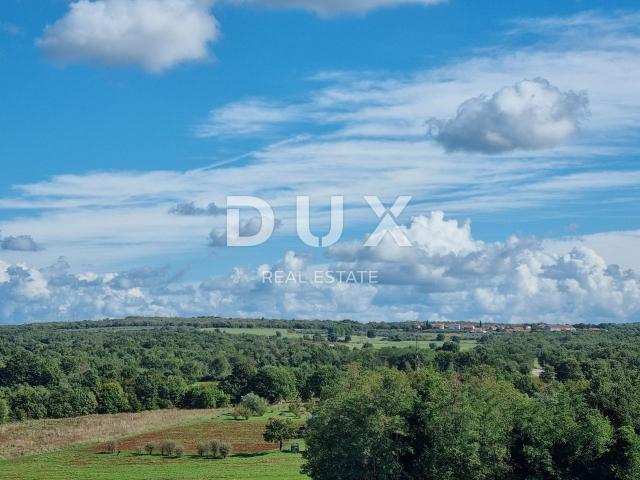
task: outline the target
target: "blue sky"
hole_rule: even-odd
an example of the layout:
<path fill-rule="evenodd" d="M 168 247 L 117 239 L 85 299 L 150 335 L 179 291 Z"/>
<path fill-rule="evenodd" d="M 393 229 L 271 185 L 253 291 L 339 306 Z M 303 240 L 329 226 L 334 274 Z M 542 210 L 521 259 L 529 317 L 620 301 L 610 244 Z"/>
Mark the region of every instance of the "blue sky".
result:
<path fill-rule="evenodd" d="M 640 116 L 640 17 L 633 2 L 553 1 L 493 2 L 370 0 L 323 2 L 316 0 L 107 0 L 91 2 L 5 0 L 0 10 L 0 88 L 2 92 L 0 158 L 0 323 L 146 314 L 210 314 L 375 319 L 437 318 L 518 321 L 529 318 L 626 321 L 640 318 L 639 280 L 631 270 L 640 270 L 638 131 Z M 247 250 L 212 246 L 209 233 L 224 226 L 224 216 L 171 214 L 171 206 L 193 202 L 200 209 L 213 202 L 222 207 L 227 195 L 258 195 L 270 201 L 283 224 L 267 244 Z M 264 286 L 258 277 L 264 268 L 314 269 L 338 265 L 382 271 L 383 285 L 304 286 Z M 344 242 L 328 250 L 305 247 L 295 235 L 295 195 L 311 195 L 317 227 L 326 227 L 329 195 L 346 195 Z M 390 204 L 398 195 L 413 195 L 413 202 L 400 218 L 414 246 L 397 253 L 389 244 L 374 252 L 357 247 L 378 222 L 361 197 L 376 194 Z M 549 304 L 543 313 L 530 310 L 535 301 Z"/>

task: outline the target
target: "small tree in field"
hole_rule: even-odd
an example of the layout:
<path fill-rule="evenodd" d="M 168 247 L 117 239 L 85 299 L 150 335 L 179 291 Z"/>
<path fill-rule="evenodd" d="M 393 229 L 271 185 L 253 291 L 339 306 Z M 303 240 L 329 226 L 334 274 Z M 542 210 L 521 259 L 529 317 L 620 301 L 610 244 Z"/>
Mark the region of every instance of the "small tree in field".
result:
<path fill-rule="evenodd" d="M 253 393 L 248 393 L 241 398 L 240 406 L 246 407 L 251 411 L 253 416 L 262 416 L 267 412 L 269 405 L 268 401 L 261 397 Z"/>
<path fill-rule="evenodd" d="M 202 442 L 197 444 L 196 449 L 197 455 L 201 457 L 205 457 L 210 452 L 210 448 L 209 444 Z"/>
<path fill-rule="evenodd" d="M 215 459 L 216 458 L 223 459 L 227 457 L 231 452 L 231 445 L 228 443 L 220 440 L 214 439 L 209 444 L 209 450 Z"/>
<path fill-rule="evenodd" d="M 153 455 L 154 451 L 158 448 L 157 444 L 154 442 L 149 442 L 145 444 L 144 449 L 149 455 Z"/>
<path fill-rule="evenodd" d="M 119 452 L 119 446 L 117 441 L 113 440 L 106 443 L 106 451 L 111 454 L 118 452 Z"/>
<path fill-rule="evenodd" d="M 183 447 L 179 444 L 174 441 L 170 440 L 166 440 L 161 443 L 159 447 L 160 451 L 163 456 L 181 456 L 183 452 Z"/>
<path fill-rule="evenodd" d="M 284 442 L 297 437 L 298 430 L 290 420 L 284 420 L 273 418 L 267 423 L 265 431 L 263 435 L 264 440 L 268 442 L 278 442 L 280 451 L 282 451 L 283 445 Z"/>
<path fill-rule="evenodd" d="M 253 412 L 248 406 L 240 404 L 242 405 L 238 405 L 233 411 L 233 414 L 234 418 L 248 420 L 253 414 Z"/>

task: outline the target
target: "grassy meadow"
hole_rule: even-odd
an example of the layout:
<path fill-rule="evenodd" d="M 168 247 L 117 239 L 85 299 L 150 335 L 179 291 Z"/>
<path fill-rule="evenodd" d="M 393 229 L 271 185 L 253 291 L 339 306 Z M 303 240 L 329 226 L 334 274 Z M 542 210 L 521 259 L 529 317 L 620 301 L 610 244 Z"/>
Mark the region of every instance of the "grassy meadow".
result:
<path fill-rule="evenodd" d="M 178 411 L 172 410 L 127 414 L 92 416 L 67 419 L 22 422 L 3 426 L 0 434 L 0 478 L 10 478 L 16 480 L 66 480 L 71 479 L 94 480 L 146 480 L 151 478 L 167 480 L 234 479 L 306 479 L 300 472 L 302 458 L 300 454 L 278 451 L 277 445 L 265 442 L 262 437 L 266 423 L 271 416 L 288 416 L 284 411 L 275 409 L 272 413 L 245 421 L 234 419 L 226 410 Z M 233 454 L 225 459 L 201 458 L 196 455 L 196 442 L 218 439 L 232 443 Z M 174 440 L 184 447 L 184 455 L 175 458 L 140 453 L 149 441 Z M 117 440 L 120 454 L 106 453 L 107 440 Z"/>
<path fill-rule="evenodd" d="M 216 329 L 228 334 L 239 335 L 276 336 L 278 331 L 283 338 L 304 338 L 305 335 L 310 336 L 314 332 L 304 331 L 295 331 L 283 329 L 271 328 L 222 328 Z M 382 336 L 377 336 L 374 338 L 369 338 L 363 335 L 353 335 L 350 343 L 338 343 L 342 345 L 350 346 L 354 348 L 362 348 L 365 343 L 369 343 L 376 349 L 391 347 L 401 348 L 410 347 L 415 347 L 416 343 L 415 339 L 407 340 L 394 341 Z M 445 334 L 447 340 L 454 336 L 458 336 L 462 338 L 460 345 L 461 352 L 473 349 L 477 344 L 475 337 L 461 332 L 455 333 L 449 332 Z M 435 340 L 438 333 L 426 332 L 417 334 L 418 344 L 418 348 L 428 349 L 432 343 L 439 347 L 445 342 Z"/>

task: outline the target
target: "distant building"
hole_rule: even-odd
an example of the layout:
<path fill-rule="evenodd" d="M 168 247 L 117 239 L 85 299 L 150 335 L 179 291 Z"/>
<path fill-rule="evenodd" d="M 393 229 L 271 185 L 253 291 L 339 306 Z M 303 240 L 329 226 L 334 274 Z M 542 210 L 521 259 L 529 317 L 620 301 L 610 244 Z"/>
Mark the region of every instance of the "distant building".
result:
<path fill-rule="evenodd" d="M 572 325 L 566 324 L 558 324 L 556 325 L 547 325 L 545 329 L 548 331 L 554 332 L 575 331 L 576 329 Z"/>

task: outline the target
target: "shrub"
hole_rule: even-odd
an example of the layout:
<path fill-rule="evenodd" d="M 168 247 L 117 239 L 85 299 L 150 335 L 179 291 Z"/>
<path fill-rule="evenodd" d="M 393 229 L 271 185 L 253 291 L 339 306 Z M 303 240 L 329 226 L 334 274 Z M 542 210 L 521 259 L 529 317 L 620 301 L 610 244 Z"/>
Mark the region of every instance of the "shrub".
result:
<path fill-rule="evenodd" d="M 210 451 L 210 447 L 208 443 L 201 442 L 196 445 L 196 452 L 198 456 L 203 457 L 208 455 Z"/>
<path fill-rule="evenodd" d="M 248 407 L 244 405 L 238 405 L 233 411 L 233 416 L 237 419 L 242 418 L 246 420 L 251 417 L 253 413 L 251 409 Z"/>
<path fill-rule="evenodd" d="M 119 451 L 119 446 L 117 441 L 113 440 L 106 443 L 106 451 L 111 454 L 115 453 Z"/>
<path fill-rule="evenodd" d="M 174 455 L 177 457 L 179 457 L 183 455 L 184 451 L 184 449 L 182 445 L 178 444 L 175 447 L 174 451 Z"/>
<path fill-rule="evenodd" d="M 158 445 L 154 442 L 149 442 L 145 444 L 144 449 L 149 455 L 151 455 L 158 449 Z"/>
<path fill-rule="evenodd" d="M 177 446 L 175 442 L 171 440 L 166 440 L 162 442 L 161 441 L 159 448 L 162 456 L 172 456 L 175 454 Z"/>
<path fill-rule="evenodd" d="M 253 416 L 262 416 L 267 412 L 269 405 L 268 401 L 254 393 L 249 393 L 241 397 L 240 405 L 245 407 L 249 409 Z"/>
<path fill-rule="evenodd" d="M 209 444 L 209 450 L 211 454 L 214 458 L 226 458 L 231 452 L 231 445 L 227 442 L 222 441 L 217 439 L 213 439 Z"/>
<path fill-rule="evenodd" d="M 219 446 L 219 457 L 224 459 L 225 458 L 226 458 L 231 454 L 232 450 L 231 444 L 230 444 L 226 442 L 221 442 Z"/>
<path fill-rule="evenodd" d="M 0 424 L 7 422 L 9 419 L 9 408 L 8 403 L 4 398 L 0 398 Z"/>

